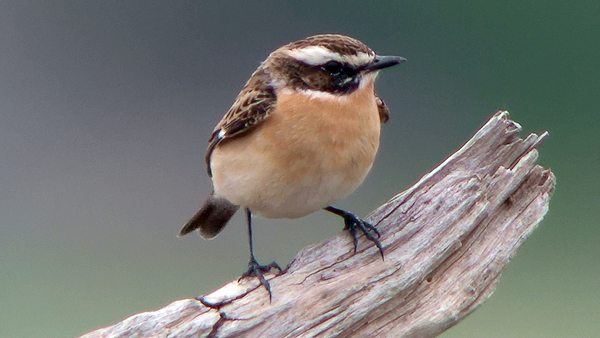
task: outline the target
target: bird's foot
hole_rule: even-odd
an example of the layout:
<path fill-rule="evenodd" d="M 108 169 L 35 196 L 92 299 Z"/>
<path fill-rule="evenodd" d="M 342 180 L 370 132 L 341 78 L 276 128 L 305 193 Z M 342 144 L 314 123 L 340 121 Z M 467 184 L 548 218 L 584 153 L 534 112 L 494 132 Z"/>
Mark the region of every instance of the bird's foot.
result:
<path fill-rule="evenodd" d="M 379 241 L 380 233 L 377 228 L 368 222 L 358 217 L 352 213 L 339 209 L 330 206 L 325 209 L 340 216 L 344 219 L 345 224 L 345 228 L 349 231 L 353 238 L 354 250 L 356 254 L 358 243 L 358 238 L 360 235 L 358 231 L 362 232 L 368 240 L 372 241 L 377 247 L 383 259 L 384 259 L 384 254 L 381 242 Z"/>
<path fill-rule="evenodd" d="M 248 271 L 244 272 L 238 281 L 239 282 L 242 278 L 247 277 L 258 277 L 260 282 L 267 290 L 269 294 L 269 298 L 271 302 L 272 297 L 270 285 L 266 278 L 264 277 L 263 273 L 271 272 L 274 269 L 278 270 L 278 274 L 282 273 L 283 269 L 274 261 L 267 265 L 260 265 L 252 255 L 248 264 Z"/>

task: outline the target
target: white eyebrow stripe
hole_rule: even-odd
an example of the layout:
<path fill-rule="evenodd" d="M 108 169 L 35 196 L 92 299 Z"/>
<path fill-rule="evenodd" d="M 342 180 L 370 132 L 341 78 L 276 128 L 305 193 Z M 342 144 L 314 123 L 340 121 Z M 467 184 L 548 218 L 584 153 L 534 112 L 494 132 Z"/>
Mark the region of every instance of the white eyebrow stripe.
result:
<path fill-rule="evenodd" d="M 369 54 L 361 52 L 360 52 L 356 55 L 349 55 L 345 57 L 345 58 L 347 62 L 356 66 L 362 66 L 370 63 L 374 60 L 375 56 L 374 54 Z"/>
<path fill-rule="evenodd" d="M 357 66 L 362 66 L 372 61 L 375 56 L 373 55 L 361 52 L 356 55 L 346 55 L 342 57 L 341 55 L 326 48 L 321 46 L 307 46 L 309 47 L 298 48 L 286 51 L 289 56 L 297 60 L 313 66 L 323 65 L 329 61 L 337 61 L 343 63 L 348 63 Z"/>
<path fill-rule="evenodd" d="M 289 56 L 297 60 L 313 66 L 321 65 L 331 60 L 342 62 L 342 59 L 340 55 L 331 51 L 328 49 L 321 46 L 310 46 L 286 51 Z"/>

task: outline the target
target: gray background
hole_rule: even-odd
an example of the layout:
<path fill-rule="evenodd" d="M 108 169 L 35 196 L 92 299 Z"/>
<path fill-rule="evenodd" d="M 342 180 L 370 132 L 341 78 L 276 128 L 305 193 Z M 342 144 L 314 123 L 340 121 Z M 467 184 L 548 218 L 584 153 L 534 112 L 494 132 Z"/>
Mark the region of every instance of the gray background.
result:
<path fill-rule="evenodd" d="M 208 136 L 254 69 L 274 48 L 291 41 L 322 32 L 339 32 L 359 38 L 380 53 L 405 56 L 409 62 L 380 74 L 378 92 L 391 108 L 391 121 L 384 126 L 381 153 L 363 187 L 337 205 L 363 215 L 412 183 L 458 147 L 496 110 L 507 109 L 527 132 L 548 130 L 551 136 L 541 149 L 540 163 L 556 172 L 558 183 L 548 216 L 507 268 L 492 299 L 444 336 L 600 336 L 600 307 L 599 152 L 600 2 L 512 1 L 497 2 L 380 1 L 302 2 L 285 4 L 280 2 L 104 1 L 2 1 L 0 11 L 0 335 L 8 337 L 53 337 L 77 335 L 140 311 L 158 308 L 178 298 L 191 297 L 210 291 L 246 270 L 247 240 L 243 218 L 239 214 L 216 240 L 206 242 L 194 235 L 179 239 L 175 236 L 212 188 L 202 161 Z M 341 219 L 324 212 L 295 221 L 258 219 L 254 230 L 258 260 L 287 264 L 300 249 L 341 231 Z"/>

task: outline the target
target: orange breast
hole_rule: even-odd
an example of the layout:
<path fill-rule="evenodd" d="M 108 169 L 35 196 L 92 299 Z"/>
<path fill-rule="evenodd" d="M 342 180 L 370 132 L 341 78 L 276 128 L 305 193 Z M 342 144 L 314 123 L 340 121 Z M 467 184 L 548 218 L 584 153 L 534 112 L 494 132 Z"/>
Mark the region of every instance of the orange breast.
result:
<path fill-rule="evenodd" d="M 269 118 L 247 134 L 223 143 L 216 148 L 212 157 L 213 181 L 217 193 L 242 206 L 248 206 L 254 211 L 268 217 L 300 217 L 313 212 L 344 197 L 356 189 L 371 168 L 378 149 L 381 124 L 371 81 L 353 93 L 340 98 L 327 95 L 291 92 L 282 92 L 277 94 L 277 106 Z"/>

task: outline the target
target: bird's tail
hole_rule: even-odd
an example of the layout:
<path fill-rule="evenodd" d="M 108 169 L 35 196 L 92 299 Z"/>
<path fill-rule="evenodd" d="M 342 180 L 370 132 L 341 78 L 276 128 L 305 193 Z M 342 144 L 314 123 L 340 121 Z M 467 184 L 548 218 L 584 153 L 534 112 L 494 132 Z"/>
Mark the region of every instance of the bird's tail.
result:
<path fill-rule="evenodd" d="M 218 235 L 239 208 L 239 206 L 233 204 L 226 199 L 217 195 L 213 191 L 208 198 L 201 209 L 192 217 L 182 229 L 179 236 L 185 235 L 197 229 L 201 237 L 205 239 L 212 239 Z"/>

